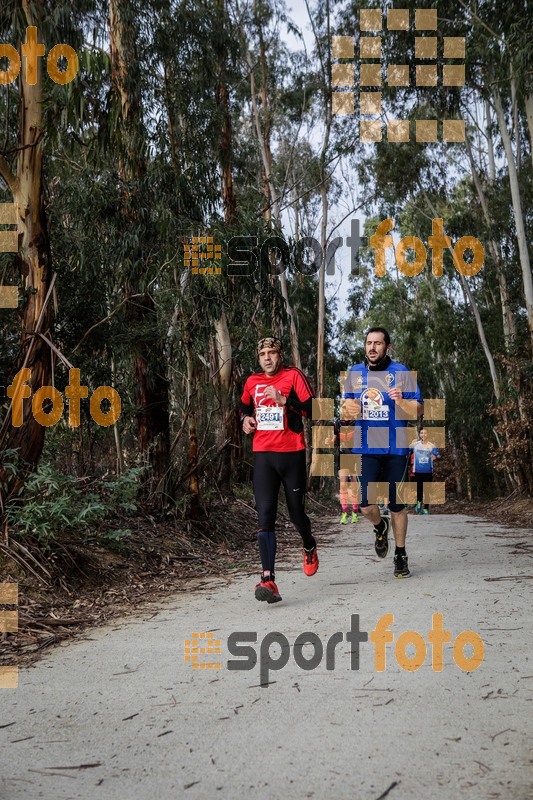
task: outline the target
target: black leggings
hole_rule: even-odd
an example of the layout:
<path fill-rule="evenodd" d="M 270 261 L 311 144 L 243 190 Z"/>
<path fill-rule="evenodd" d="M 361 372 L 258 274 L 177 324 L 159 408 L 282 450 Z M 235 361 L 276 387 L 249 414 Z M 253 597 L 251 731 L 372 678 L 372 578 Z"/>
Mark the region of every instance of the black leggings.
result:
<path fill-rule="evenodd" d="M 417 485 L 417 502 L 422 503 L 423 501 L 423 491 L 424 483 L 433 481 L 433 473 L 423 473 L 415 474 L 411 479 L 416 481 Z M 429 507 L 428 503 L 425 503 L 425 508 Z"/>
<path fill-rule="evenodd" d="M 306 469 L 306 450 L 288 452 L 256 452 L 254 456 L 253 487 L 260 529 L 266 531 L 274 531 L 277 513 L 278 497 L 281 484 L 283 484 L 290 519 L 302 537 L 304 545 L 309 548 L 313 546 L 314 541 L 311 534 L 311 523 L 304 510 L 304 504 L 307 478 Z"/>

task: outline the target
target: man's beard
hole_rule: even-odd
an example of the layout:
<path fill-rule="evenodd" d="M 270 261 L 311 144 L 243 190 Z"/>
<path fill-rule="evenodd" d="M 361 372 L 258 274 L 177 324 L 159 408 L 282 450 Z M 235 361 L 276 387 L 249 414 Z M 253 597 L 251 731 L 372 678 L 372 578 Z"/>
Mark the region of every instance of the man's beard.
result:
<path fill-rule="evenodd" d="M 281 364 L 277 364 L 279 365 L 271 365 L 263 367 L 263 369 L 264 373 L 271 372 L 271 374 L 276 374 L 279 370 L 281 366 Z"/>

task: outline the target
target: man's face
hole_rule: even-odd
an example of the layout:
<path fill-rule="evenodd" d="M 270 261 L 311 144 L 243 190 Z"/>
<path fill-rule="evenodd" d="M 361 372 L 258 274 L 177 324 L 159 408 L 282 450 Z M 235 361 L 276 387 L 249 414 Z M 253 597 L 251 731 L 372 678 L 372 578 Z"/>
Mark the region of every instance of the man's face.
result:
<path fill-rule="evenodd" d="M 427 438 L 427 433 L 425 429 L 422 429 L 420 432 L 420 437 L 422 442 L 425 443 L 425 442 Z"/>
<path fill-rule="evenodd" d="M 380 361 L 386 354 L 388 350 L 388 347 L 386 343 L 384 334 L 380 332 L 373 333 L 368 334 L 365 345 L 366 355 L 368 360 L 371 365 L 374 365 Z"/>
<path fill-rule="evenodd" d="M 277 373 L 281 367 L 282 359 L 281 354 L 275 349 L 265 347 L 258 352 L 258 357 L 261 368 L 262 368 L 267 376 L 271 376 Z"/>

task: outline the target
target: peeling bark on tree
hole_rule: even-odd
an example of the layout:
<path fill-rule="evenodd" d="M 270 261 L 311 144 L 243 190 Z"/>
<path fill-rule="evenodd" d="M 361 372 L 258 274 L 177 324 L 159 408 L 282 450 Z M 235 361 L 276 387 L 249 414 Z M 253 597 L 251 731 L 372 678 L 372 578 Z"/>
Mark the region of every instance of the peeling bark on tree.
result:
<path fill-rule="evenodd" d="M 35 334 L 38 323 L 40 332 L 50 338 L 52 325 L 51 304 L 45 302 L 51 280 L 51 261 L 45 211 L 43 205 L 43 180 L 42 167 L 43 145 L 43 121 L 42 117 L 43 83 L 42 59 L 38 59 L 37 84 L 31 85 L 26 82 L 26 69 L 21 69 L 19 76 L 19 146 L 15 176 L 4 158 L 0 156 L 0 173 L 6 182 L 18 207 L 19 250 L 16 259 L 24 286 L 24 302 L 20 311 L 22 332 L 20 358 L 13 371 L 13 375 L 25 364 L 31 371 L 29 383 L 32 393 L 51 382 L 52 354 L 47 344 Z M 31 397 L 24 401 L 24 421 L 22 427 L 12 427 L 10 413 L 5 420 L 3 447 L 18 450 L 22 471 L 16 476 L 6 475 L 0 466 L 0 480 L 7 495 L 16 493 L 24 483 L 25 475 L 38 464 L 44 444 L 45 427 L 36 422 L 32 414 Z M 43 3 L 23 0 L 22 5 L 26 26 L 38 26 L 43 13 Z"/>
<path fill-rule="evenodd" d="M 241 431 L 237 414 L 237 396 L 234 378 L 232 345 L 226 312 L 224 310 L 214 324 L 215 330 L 216 371 L 215 381 L 220 407 L 216 432 L 217 450 L 220 454 L 217 467 L 217 483 L 228 491 L 237 468 L 237 457 L 241 443 Z M 232 164 L 233 145 L 231 115 L 229 105 L 229 93 L 226 81 L 226 36 L 223 25 L 226 13 L 226 0 L 217 0 L 217 33 L 216 38 L 218 75 L 215 94 L 220 123 L 219 160 L 221 172 L 221 196 L 226 224 L 230 226 L 237 220 L 237 204 L 233 187 Z M 229 277 L 227 286 L 228 294 L 228 308 L 232 310 L 234 299 L 234 278 Z"/>
<path fill-rule="evenodd" d="M 526 116 L 528 127 L 530 143 L 530 152 L 533 166 L 533 92 L 526 95 L 524 103 L 525 103 Z"/>
<path fill-rule="evenodd" d="M 187 370 L 187 412 L 189 447 L 188 479 L 189 515 L 191 519 L 197 521 L 200 516 L 200 495 L 198 469 L 198 441 L 195 404 L 196 400 L 196 377 L 194 367 L 194 362 L 192 346 L 189 330 L 185 328 L 183 336 L 183 341 L 185 345 Z"/>

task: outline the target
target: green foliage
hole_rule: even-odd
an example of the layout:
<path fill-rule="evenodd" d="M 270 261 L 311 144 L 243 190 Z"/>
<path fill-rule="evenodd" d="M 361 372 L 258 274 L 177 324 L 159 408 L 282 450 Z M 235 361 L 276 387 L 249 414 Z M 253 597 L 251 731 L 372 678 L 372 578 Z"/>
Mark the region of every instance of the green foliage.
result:
<path fill-rule="evenodd" d="M 119 529 L 107 529 L 93 536 L 88 536 L 86 540 L 88 542 L 94 542 L 102 545 L 113 551 L 120 552 L 124 550 L 125 541 L 131 534 L 131 529 L 127 528 L 121 528 Z"/>
<path fill-rule="evenodd" d="M 8 522 L 18 531 L 27 536 L 34 536 L 41 544 L 46 545 L 57 537 L 63 531 L 80 532 L 102 521 L 107 510 L 95 492 L 83 492 L 80 487 L 80 481 L 72 476 L 62 474 L 50 465 L 43 463 L 39 468 L 27 481 L 23 500 L 16 499 L 9 502 L 7 508 Z"/>
<path fill-rule="evenodd" d="M 94 425 L 84 399 L 79 430 L 61 423 L 47 431 L 41 467 L 30 479 L 26 495 L 12 505 L 10 520 L 20 531 L 49 543 L 63 531 L 79 532 L 118 547 L 129 533 L 111 518 L 135 513 L 141 468 L 134 466 L 113 479 L 119 443 L 125 463 L 135 465 L 139 446 L 138 372 L 168 382 L 171 460 L 162 466 L 168 475 L 189 475 L 191 417 L 198 442 L 199 480 L 208 502 L 217 460 L 210 457 L 233 423 L 220 390 L 214 326 L 224 312 L 232 342 L 232 394 L 227 406 L 234 410 L 245 375 L 256 368 L 255 339 L 275 329 L 290 353 L 288 321 L 278 279 L 261 263 L 252 274 L 228 276 L 227 244 L 233 236 L 257 237 L 259 245 L 279 231 L 292 246 L 297 214 L 299 236 L 321 236 L 321 152 L 331 44 L 324 0 L 309 2 L 316 42 L 305 48 L 300 30 L 309 24 L 304 11 L 292 21 L 282 0 L 235 4 L 219 0 L 125 0 L 121 3 L 130 33 L 125 65 L 134 102 L 134 141 L 127 168 L 122 101 L 113 84 L 107 2 L 61 0 L 47 16 L 41 32 L 47 47 L 61 40 L 73 45 L 80 57 L 80 75 L 67 87 L 44 81 L 43 190 L 51 249 L 50 267 L 55 273 L 53 343 L 79 370 L 91 393 L 98 385 L 114 385 L 122 398 L 122 415 L 116 431 Z M 512 146 L 521 157 L 519 179 L 524 209 L 533 205 L 533 179 L 524 96 L 531 91 L 531 16 L 524 20 L 522 3 L 489 1 L 476 5 L 476 16 L 455 0 L 439 0 L 439 49 L 443 36 L 466 36 L 466 87 L 381 88 L 384 110 L 389 119 L 410 117 L 413 137 L 415 118 L 464 117 L 491 215 L 490 224 L 483 215 L 464 145 L 410 142 L 360 145 L 355 115 L 334 117 L 327 154 L 328 236 L 341 217 L 362 206 L 369 236 L 383 217 L 395 218 L 395 235 L 417 235 L 427 244 L 434 207 L 451 239 L 473 234 L 485 244 L 485 265 L 481 274 L 468 280 L 501 381 L 502 401 L 518 402 L 513 370 L 496 356 L 518 357 L 528 334 L 508 170 L 495 117 L 486 124 L 483 105 L 497 84 L 500 88 L 509 128 L 519 115 Z M 335 300 L 327 304 L 325 334 L 326 394 L 336 396 L 339 372 L 362 358 L 363 331 L 372 324 L 383 324 L 393 332 L 394 356 L 417 371 L 425 397 L 447 397 L 447 432 L 451 443 L 475 463 L 474 490 L 493 485 L 487 455 L 496 442 L 489 414 L 494 404 L 493 386 L 470 306 L 448 252 L 444 256 L 444 277 L 436 279 L 427 271 L 410 279 L 395 272 L 391 253 L 387 278 L 374 279 L 372 250 L 362 248 L 360 277 L 352 278 L 349 297 L 339 286 L 338 325 L 334 324 Z M 313 382 L 317 358 L 317 275 L 303 276 L 291 266 L 286 275 L 291 306 L 295 314 L 303 369 Z M 223 246 L 222 275 L 193 275 L 183 265 L 184 242 L 208 232 Z M 4 156 L 15 173 L 19 151 L 18 84 L 0 87 Z M 7 383 L 20 356 L 19 312 L 2 312 L 0 343 L 0 383 Z M 497 268 L 487 242 L 497 240 L 518 337 L 512 350 L 504 340 Z M 387 63 L 414 63 L 414 36 L 389 30 L 382 38 Z M 282 214 L 276 224 L 266 198 L 264 173 L 255 115 L 273 156 L 271 178 Z M 351 1 L 331 6 L 331 34 L 352 35 L 361 4 Z M 23 13 L 0 12 L 1 41 L 15 41 L 24 29 Z M 249 467 L 249 441 L 232 438 L 232 470 L 242 476 Z M 228 223 L 221 192 L 223 164 L 231 171 L 236 209 Z M 187 480 L 172 490 L 170 514 L 187 517 Z M 1 253 L 2 283 L 22 283 L 13 254 Z M 15 454 L 3 451 L 0 459 L 6 474 L 16 474 Z M 494 140 L 495 174 L 489 177 L 487 130 Z M 53 383 L 62 392 L 68 373 L 57 364 Z M 11 202 L 10 192 L 0 180 L 0 202 Z M 522 455 L 517 445 L 510 448 L 506 465 Z M 523 387 L 531 380 L 516 360 Z M 516 80 L 516 99 L 512 101 L 509 74 Z M 507 423 L 524 423 L 513 410 Z M 413 9 L 421 3 L 405 0 L 402 7 Z M 251 78 L 255 81 L 255 110 L 251 94 Z M 531 214 L 525 221 L 532 241 Z M 145 309 L 134 322 L 134 308 Z"/>
<path fill-rule="evenodd" d="M 138 509 L 138 505 L 136 501 L 139 487 L 139 482 L 145 472 L 145 468 L 137 466 L 126 470 L 112 480 L 102 481 L 101 485 L 104 498 L 107 506 L 111 509 L 115 509 L 121 512 L 135 514 Z"/>
<path fill-rule="evenodd" d="M 23 498 L 14 498 L 7 505 L 6 512 L 9 525 L 19 534 L 36 538 L 39 543 L 46 546 L 63 534 L 74 534 L 86 539 L 115 544 L 131 532 L 126 529 L 103 529 L 97 536 L 93 534 L 94 528 L 101 528 L 106 520 L 135 514 L 138 509 L 135 499 L 138 489 L 138 480 L 143 470 L 137 467 L 126 471 L 112 481 L 98 481 L 89 491 L 85 485 L 85 481 L 63 473 L 44 461 L 26 483 Z"/>

